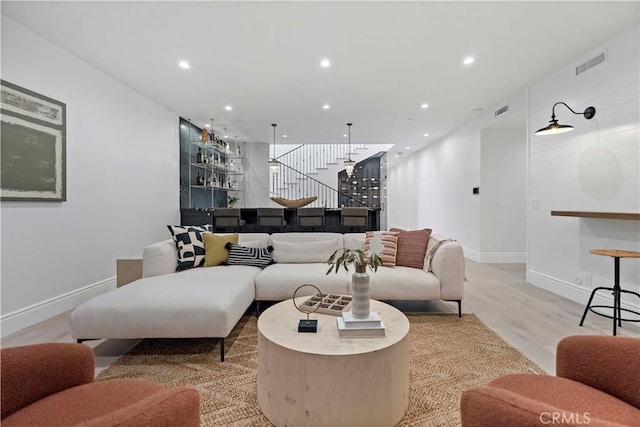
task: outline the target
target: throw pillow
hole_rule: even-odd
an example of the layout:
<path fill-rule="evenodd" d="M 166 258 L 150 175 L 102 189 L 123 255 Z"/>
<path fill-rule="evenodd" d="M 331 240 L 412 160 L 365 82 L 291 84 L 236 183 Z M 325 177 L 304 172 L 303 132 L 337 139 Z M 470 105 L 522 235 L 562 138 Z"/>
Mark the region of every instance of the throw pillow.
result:
<path fill-rule="evenodd" d="M 367 256 L 375 252 L 382 260 L 384 266 L 389 267 L 396 265 L 396 257 L 398 233 L 390 231 L 378 231 L 374 232 L 368 231 L 366 235 L 364 250 Z"/>
<path fill-rule="evenodd" d="M 229 254 L 229 251 L 224 247 L 228 243 L 238 244 L 238 234 L 220 235 L 209 233 L 204 233 L 203 237 L 205 249 L 205 260 L 204 267 L 216 266 L 227 262 Z"/>
<path fill-rule="evenodd" d="M 200 267 L 204 265 L 205 257 L 205 250 L 202 233 L 206 232 L 205 228 L 196 226 L 177 226 L 167 225 L 168 228 L 176 245 L 178 253 L 178 264 L 175 271 L 180 271 L 196 267 Z"/>
<path fill-rule="evenodd" d="M 396 265 L 423 269 L 427 248 L 428 241 L 432 231 L 431 229 L 413 230 L 409 231 L 395 228 L 391 228 L 391 232 L 398 232 L 397 246 Z"/>
<path fill-rule="evenodd" d="M 228 243 L 224 246 L 229 250 L 228 265 L 244 265 L 261 267 L 265 267 L 272 263 L 273 259 L 271 253 L 273 251 L 273 247 L 263 248 L 242 246 L 231 243 Z"/>

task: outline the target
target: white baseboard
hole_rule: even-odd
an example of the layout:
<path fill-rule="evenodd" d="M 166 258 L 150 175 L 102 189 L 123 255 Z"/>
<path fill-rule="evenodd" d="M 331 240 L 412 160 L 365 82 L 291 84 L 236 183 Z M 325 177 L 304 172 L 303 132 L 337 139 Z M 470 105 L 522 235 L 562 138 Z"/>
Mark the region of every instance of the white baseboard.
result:
<path fill-rule="evenodd" d="M 481 263 L 481 253 L 463 246 L 463 251 L 464 257 L 476 262 Z"/>
<path fill-rule="evenodd" d="M 515 263 L 527 263 L 527 253 L 498 253 L 480 252 L 464 247 L 464 256 L 469 259 L 479 263 L 502 263 L 506 264 Z"/>
<path fill-rule="evenodd" d="M 579 286 L 575 284 L 561 280 L 532 270 L 528 270 L 527 282 L 533 285 L 576 302 L 586 305 L 593 289 Z M 604 305 L 613 306 L 613 298 L 610 292 L 603 292 L 597 292 L 591 305 Z M 624 308 L 635 311 L 640 311 L 640 304 L 633 304 L 623 300 L 621 306 Z"/>
<path fill-rule="evenodd" d="M 80 304 L 100 294 L 116 288 L 116 278 L 113 277 L 49 299 L 14 311 L 0 316 L 0 324 L 1 336 L 4 337 L 76 307 Z"/>

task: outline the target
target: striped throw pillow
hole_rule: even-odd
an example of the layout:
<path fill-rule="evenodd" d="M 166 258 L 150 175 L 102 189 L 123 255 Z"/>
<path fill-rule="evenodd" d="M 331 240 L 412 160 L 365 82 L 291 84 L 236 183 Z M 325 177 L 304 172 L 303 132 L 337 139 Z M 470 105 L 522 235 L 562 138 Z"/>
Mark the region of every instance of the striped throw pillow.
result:
<path fill-rule="evenodd" d="M 227 262 L 230 265 L 244 265 L 261 267 L 265 267 L 272 263 L 273 260 L 271 252 L 273 251 L 272 245 L 267 248 L 250 247 L 237 245 L 228 242 L 225 246 L 229 251 L 229 254 Z"/>
<path fill-rule="evenodd" d="M 382 260 L 384 266 L 389 267 L 396 265 L 396 258 L 398 233 L 389 231 L 378 231 L 372 232 L 366 232 L 366 237 L 364 249 L 365 254 L 368 256 L 373 253 L 376 253 Z"/>

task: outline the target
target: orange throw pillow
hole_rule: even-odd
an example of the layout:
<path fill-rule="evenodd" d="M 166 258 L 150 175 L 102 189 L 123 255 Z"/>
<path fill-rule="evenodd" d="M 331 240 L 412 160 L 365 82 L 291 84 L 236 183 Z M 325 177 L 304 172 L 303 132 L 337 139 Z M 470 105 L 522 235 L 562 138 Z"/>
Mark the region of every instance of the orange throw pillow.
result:
<path fill-rule="evenodd" d="M 398 233 L 397 246 L 396 265 L 423 269 L 427 248 L 428 241 L 432 231 L 431 229 L 427 229 L 407 231 L 395 228 L 392 228 L 390 231 Z"/>

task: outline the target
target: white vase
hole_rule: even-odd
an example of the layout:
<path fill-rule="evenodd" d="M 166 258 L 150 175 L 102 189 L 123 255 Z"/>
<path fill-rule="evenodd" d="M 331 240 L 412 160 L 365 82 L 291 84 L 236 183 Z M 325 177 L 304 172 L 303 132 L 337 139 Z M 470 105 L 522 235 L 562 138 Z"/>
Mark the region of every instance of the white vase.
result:
<path fill-rule="evenodd" d="M 356 270 L 352 276 L 352 313 L 355 318 L 367 318 L 370 313 L 370 291 L 369 276 L 366 271 L 366 266 L 362 265 L 363 266 L 356 266 Z"/>

